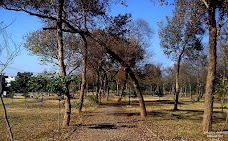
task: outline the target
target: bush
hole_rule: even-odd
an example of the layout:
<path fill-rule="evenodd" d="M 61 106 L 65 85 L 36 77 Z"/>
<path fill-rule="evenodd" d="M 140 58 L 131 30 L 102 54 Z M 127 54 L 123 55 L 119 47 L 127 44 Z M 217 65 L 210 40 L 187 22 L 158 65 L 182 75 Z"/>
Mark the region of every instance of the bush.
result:
<path fill-rule="evenodd" d="M 93 96 L 87 96 L 86 98 L 88 101 L 90 106 L 94 105 L 96 102 L 95 97 Z"/>

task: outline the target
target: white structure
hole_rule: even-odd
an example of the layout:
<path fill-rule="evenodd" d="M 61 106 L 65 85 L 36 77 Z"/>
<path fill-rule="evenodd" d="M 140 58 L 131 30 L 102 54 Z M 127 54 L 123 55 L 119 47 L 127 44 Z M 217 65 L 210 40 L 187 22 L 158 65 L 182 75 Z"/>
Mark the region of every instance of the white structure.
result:
<path fill-rule="evenodd" d="M 13 81 L 15 81 L 15 77 L 7 76 L 9 77 L 5 78 L 5 83 L 6 81 L 7 85 L 6 87 L 8 87 L 12 84 L 9 84 Z"/>

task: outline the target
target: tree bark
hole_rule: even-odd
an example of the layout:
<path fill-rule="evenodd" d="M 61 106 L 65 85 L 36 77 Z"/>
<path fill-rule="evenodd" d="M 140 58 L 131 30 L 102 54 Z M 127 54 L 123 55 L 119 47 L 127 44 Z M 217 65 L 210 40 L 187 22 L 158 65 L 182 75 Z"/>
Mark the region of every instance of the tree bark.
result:
<path fill-rule="evenodd" d="M 97 83 L 96 94 L 96 98 L 95 96 L 96 103 L 99 103 L 99 97 L 100 83 L 100 73 L 98 69 L 97 74 Z"/>
<path fill-rule="evenodd" d="M 106 97 L 106 101 L 109 101 L 110 88 L 110 85 L 108 81 L 106 82 L 108 83 L 107 86 Z"/>
<path fill-rule="evenodd" d="M 215 15 L 215 11 L 216 7 L 215 2 L 211 1 L 207 1 L 209 2 L 208 16 L 209 24 L 209 45 L 208 64 L 208 68 L 206 85 L 205 98 L 205 106 L 203 118 L 203 131 L 206 132 L 212 131 L 212 123 L 213 105 L 213 101 L 214 85 L 215 81 L 216 63 L 216 48 L 217 42 L 216 44 L 217 38 L 217 32 Z"/>
<path fill-rule="evenodd" d="M 66 76 L 66 70 L 64 62 L 63 47 L 63 39 L 62 22 L 62 14 L 63 10 L 64 0 L 59 0 L 59 5 L 57 15 L 57 47 L 58 59 L 58 63 L 60 74 L 62 77 Z M 70 94 L 68 88 L 68 84 L 66 84 L 66 87 L 67 91 L 65 93 L 65 112 L 63 122 L 63 127 L 68 126 L 69 126 L 70 120 L 71 111 Z"/>
<path fill-rule="evenodd" d="M 130 67 L 126 68 L 125 70 L 129 75 L 132 80 L 133 84 L 135 90 L 139 100 L 140 110 L 140 114 L 142 117 L 146 117 L 147 115 L 146 108 L 143 96 L 139 86 L 139 83 L 136 77 L 135 76 L 134 72 L 132 71 Z"/>
<path fill-rule="evenodd" d="M 84 47 L 82 49 L 83 56 L 82 65 L 82 69 L 81 78 L 82 76 L 81 81 L 81 86 L 80 95 L 79 102 L 80 100 L 78 111 L 81 112 L 82 112 L 82 109 L 84 100 L 84 96 L 86 84 L 86 77 L 87 61 L 87 56 L 88 52 L 87 47 L 87 41 L 85 36 L 83 35 L 81 35 L 83 39 L 84 43 Z"/>
<path fill-rule="evenodd" d="M 175 85 L 176 83 L 175 88 L 175 96 L 174 109 L 172 110 L 178 110 L 178 106 L 179 96 L 179 80 L 180 66 L 181 59 L 184 52 L 183 50 L 181 54 L 180 54 L 177 62 L 176 71 L 175 82 L 176 80 Z"/>

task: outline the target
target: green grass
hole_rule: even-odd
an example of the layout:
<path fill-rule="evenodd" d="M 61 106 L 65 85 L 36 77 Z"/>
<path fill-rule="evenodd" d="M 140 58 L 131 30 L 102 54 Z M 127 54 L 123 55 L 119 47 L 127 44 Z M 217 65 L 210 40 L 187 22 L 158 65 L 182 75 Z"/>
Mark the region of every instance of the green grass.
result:
<path fill-rule="evenodd" d="M 22 141 L 26 141 L 30 140 L 37 141 L 43 141 L 62 140 L 66 134 L 74 128 L 76 124 L 81 124 L 82 120 L 86 114 L 78 114 L 76 109 L 76 105 L 73 103 L 77 103 L 77 99 L 71 99 L 72 105 L 71 126 L 65 128 L 61 128 L 60 132 L 57 132 L 58 124 L 58 101 L 53 99 L 51 100 L 44 99 L 44 102 L 39 102 L 35 99 L 26 98 L 28 99 L 19 98 L 12 100 L 8 98 L 4 98 L 4 102 L 6 106 L 8 115 L 12 130 L 15 140 Z M 3 110 L 1 102 L 0 104 L 0 141 L 5 141 L 9 140 L 7 127 L 6 126 L 5 120 L 3 116 Z M 85 100 L 85 106 L 84 111 L 88 111 L 93 110 L 96 106 L 91 107 Z M 64 108 L 62 105 L 61 110 L 61 123 L 63 118 L 64 112 Z"/>

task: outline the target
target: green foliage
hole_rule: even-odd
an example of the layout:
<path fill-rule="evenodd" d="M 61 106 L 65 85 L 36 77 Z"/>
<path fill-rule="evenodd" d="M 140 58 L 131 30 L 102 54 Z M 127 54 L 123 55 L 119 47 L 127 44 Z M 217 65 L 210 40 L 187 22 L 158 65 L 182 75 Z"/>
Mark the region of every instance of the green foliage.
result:
<path fill-rule="evenodd" d="M 223 80 L 217 80 L 215 87 L 215 97 L 219 99 L 220 100 L 221 108 L 224 109 L 222 108 L 227 108 L 227 103 L 228 105 L 227 101 L 225 101 L 226 96 L 227 98 L 228 92 L 228 82 Z"/>
<path fill-rule="evenodd" d="M 227 81 L 217 80 L 215 87 L 215 97 L 221 99 L 221 98 L 225 98 L 228 93 L 228 82 Z"/>
<path fill-rule="evenodd" d="M 117 87 L 116 89 L 116 83 L 111 83 L 110 89 L 112 90 L 110 91 L 116 91 Z"/>
<path fill-rule="evenodd" d="M 90 105 L 91 106 L 95 104 L 96 102 L 96 100 L 94 96 L 89 95 L 89 96 L 86 97 L 86 98 L 88 101 Z"/>
<path fill-rule="evenodd" d="M 79 80 L 77 76 L 70 76 L 60 77 L 58 74 L 54 73 L 48 73 L 40 74 L 35 76 L 31 76 L 34 74 L 27 72 L 23 72 L 25 73 L 18 73 L 18 74 L 15 81 L 11 82 L 10 91 L 11 92 L 16 92 L 23 93 L 23 95 L 27 97 L 28 96 L 28 92 L 53 92 L 59 95 L 64 94 L 66 90 L 66 84 L 73 82 L 77 83 Z"/>
<path fill-rule="evenodd" d="M 29 90 L 29 83 L 28 83 L 30 80 L 33 74 L 30 72 L 24 72 L 22 73 L 18 72 L 16 78 L 16 80 L 12 82 L 11 83 L 10 90 L 13 91 L 25 94 L 25 95 L 28 94 Z"/>

